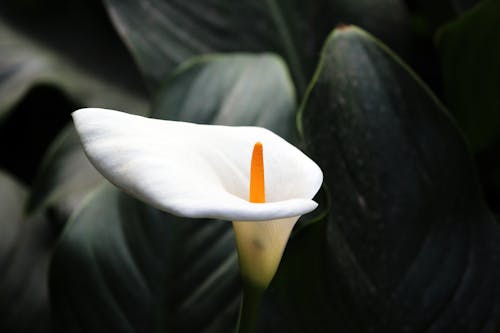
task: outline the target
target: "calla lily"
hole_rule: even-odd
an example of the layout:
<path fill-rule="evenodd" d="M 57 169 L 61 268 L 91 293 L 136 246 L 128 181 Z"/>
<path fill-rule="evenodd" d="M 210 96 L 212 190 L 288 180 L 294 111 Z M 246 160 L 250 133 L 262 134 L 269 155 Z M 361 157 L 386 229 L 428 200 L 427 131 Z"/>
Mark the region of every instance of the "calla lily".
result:
<path fill-rule="evenodd" d="M 232 221 L 234 226 L 242 275 L 253 284 L 266 288 L 275 273 L 292 228 L 300 216 L 315 209 L 317 205 L 312 199 L 322 184 L 322 172 L 316 164 L 299 150 L 271 131 L 257 127 L 236 127 L 194 124 L 190 123 L 152 119 L 110 110 L 89 108 L 75 111 L 73 117 L 85 151 L 91 162 L 108 180 L 128 193 L 157 208 L 179 216 L 195 218 L 214 218 Z M 258 178 L 254 183 L 262 198 L 255 202 L 249 202 L 250 180 L 254 176 Z M 256 150 L 252 160 L 254 145 Z M 251 171 L 251 165 L 257 169 Z"/>

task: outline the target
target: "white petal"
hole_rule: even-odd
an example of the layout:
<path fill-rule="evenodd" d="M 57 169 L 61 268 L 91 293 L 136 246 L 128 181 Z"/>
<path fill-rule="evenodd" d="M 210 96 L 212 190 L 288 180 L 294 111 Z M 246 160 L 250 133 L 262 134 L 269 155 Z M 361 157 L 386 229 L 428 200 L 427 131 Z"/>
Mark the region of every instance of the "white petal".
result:
<path fill-rule="evenodd" d="M 261 221 L 301 215 L 313 210 L 317 205 L 312 199 L 322 183 L 322 173 L 318 166 L 299 150 L 269 130 L 257 127 L 235 127 L 197 124 L 151 119 L 110 110 L 92 108 L 75 111 L 73 117 L 87 155 L 96 168 L 110 181 L 130 194 L 158 208 L 180 216 L 216 218 L 234 221 Z M 257 204 L 248 202 L 250 164 L 253 147 L 258 140 L 263 144 L 266 194 L 267 203 Z"/>

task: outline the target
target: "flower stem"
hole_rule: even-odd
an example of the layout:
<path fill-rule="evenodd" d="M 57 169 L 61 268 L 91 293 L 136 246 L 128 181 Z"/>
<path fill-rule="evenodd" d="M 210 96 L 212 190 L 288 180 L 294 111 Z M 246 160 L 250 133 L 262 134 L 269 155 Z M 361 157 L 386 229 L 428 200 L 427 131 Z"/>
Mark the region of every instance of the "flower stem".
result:
<path fill-rule="evenodd" d="M 244 278 L 243 279 L 243 291 L 240 308 L 239 316 L 237 324 L 237 333 L 254 333 L 256 332 L 258 317 L 259 319 L 260 306 L 262 298 L 265 288 L 258 286 Z"/>

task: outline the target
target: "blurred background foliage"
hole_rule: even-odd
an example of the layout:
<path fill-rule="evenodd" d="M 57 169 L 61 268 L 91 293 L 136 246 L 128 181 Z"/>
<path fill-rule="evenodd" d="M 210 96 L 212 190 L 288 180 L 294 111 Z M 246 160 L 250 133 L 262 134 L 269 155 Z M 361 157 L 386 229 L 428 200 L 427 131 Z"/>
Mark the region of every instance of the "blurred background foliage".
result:
<path fill-rule="evenodd" d="M 302 219 L 288 246 L 283 262 L 264 300 L 259 326 L 261 332 L 495 332 L 500 326 L 500 233 L 494 216 L 500 212 L 500 2 L 496 0 L 287 0 L 232 1 L 128 0 L 2 0 L 0 9 L 0 332 L 232 332 L 240 299 L 234 243 L 227 222 L 193 223 L 157 211 L 123 194 L 104 181 L 85 158 L 69 114 L 84 106 L 110 108 L 157 118 L 230 125 L 257 125 L 270 128 L 305 150 L 325 171 L 325 187 L 318 197 L 320 207 L 314 215 Z"/>

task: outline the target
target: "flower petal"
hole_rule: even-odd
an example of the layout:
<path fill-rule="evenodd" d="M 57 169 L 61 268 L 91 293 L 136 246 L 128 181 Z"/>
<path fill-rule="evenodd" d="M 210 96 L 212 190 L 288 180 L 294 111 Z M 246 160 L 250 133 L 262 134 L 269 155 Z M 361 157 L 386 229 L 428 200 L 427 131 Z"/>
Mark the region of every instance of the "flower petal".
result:
<path fill-rule="evenodd" d="M 322 183 L 322 173 L 318 166 L 299 150 L 272 132 L 261 127 L 236 127 L 196 124 L 181 122 L 151 119 L 110 110 L 89 108 L 76 111 L 72 115 L 87 155 L 96 168 L 110 181 L 128 193 L 158 208 L 181 216 L 214 218 L 243 221 L 247 220 L 258 221 L 298 216 L 313 210 L 317 205 L 312 199 Z M 264 149 L 265 182 L 267 202 L 257 204 L 248 202 L 250 162 L 253 146 L 256 141 L 262 142 Z"/>

